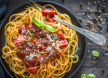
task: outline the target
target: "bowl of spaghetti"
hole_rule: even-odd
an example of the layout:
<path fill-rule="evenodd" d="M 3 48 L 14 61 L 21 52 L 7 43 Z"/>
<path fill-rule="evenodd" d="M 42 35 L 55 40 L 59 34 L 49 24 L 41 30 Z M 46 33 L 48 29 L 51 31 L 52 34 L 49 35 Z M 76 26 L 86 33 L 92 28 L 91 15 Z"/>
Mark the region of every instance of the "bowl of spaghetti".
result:
<path fill-rule="evenodd" d="M 42 8 L 35 3 L 25 4 L 21 6 L 16 9 L 5 18 L 1 25 L 2 26 L 0 31 L 1 33 L 0 38 L 0 43 L 2 44 L 0 47 L 2 53 L 0 53 L 1 58 L 1 62 L 4 68 L 8 73 L 11 77 L 22 78 L 56 78 L 71 77 L 77 72 L 81 65 L 84 59 L 86 47 L 85 37 L 78 33 L 73 29 L 53 19 L 54 15 L 70 24 L 72 23 L 78 25 L 76 26 L 80 26 L 79 22 L 77 21 L 73 15 L 68 9 L 61 5 L 53 2 L 45 1 L 47 2 L 36 2 L 39 4 L 43 6 L 43 8 Z"/>

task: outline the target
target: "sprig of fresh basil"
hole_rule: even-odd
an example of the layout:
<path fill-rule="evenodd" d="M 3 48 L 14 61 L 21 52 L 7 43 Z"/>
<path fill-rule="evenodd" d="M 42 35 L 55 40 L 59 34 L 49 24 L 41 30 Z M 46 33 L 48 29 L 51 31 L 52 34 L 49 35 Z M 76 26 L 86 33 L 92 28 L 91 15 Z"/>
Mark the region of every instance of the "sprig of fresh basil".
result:
<path fill-rule="evenodd" d="M 46 29 L 45 28 L 50 32 L 56 32 L 56 29 L 49 25 L 45 24 L 41 21 L 37 20 L 34 16 L 33 19 L 34 24 L 42 29 Z"/>

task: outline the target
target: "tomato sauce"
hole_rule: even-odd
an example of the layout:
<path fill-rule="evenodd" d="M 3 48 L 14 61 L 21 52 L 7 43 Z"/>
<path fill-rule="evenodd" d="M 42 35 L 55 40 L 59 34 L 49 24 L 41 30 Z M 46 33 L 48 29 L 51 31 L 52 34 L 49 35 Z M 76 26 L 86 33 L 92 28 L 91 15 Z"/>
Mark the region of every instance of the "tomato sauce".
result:
<path fill-rule="evenodd" d="M 58 31 L 55 33 L 48 32 L 48 31 L 44 29 L 45 30 L 43 30 L 32 23 L 24 25 L 23 25 L 19 28 L 18 32 L 19 30 L 19 36 L 13 41 L 16 46 L 18 47 L 17 55 L 21 60 L 22 58 L 22 60 L 24 64 L 28 69 L 29 72 L 33 74 L 37 72 L 39 70 L 40 66 L 41 63 L 46 64 L 50 61 L 54 61 L 53 60 L 60 57 L 61 53 L 61 52 L 58 51 L 54 46 L 58 45 L 56 44 L 56 40 L 59 39 L 60 42 L 59 47 L 59 48 L 63 48 L 67 46 L 68 43 L 67 40 L 65 40 L 64 36 L 62 32 L 63 31 Z M 63 41 L 64 40 L 66 41 Z"/>

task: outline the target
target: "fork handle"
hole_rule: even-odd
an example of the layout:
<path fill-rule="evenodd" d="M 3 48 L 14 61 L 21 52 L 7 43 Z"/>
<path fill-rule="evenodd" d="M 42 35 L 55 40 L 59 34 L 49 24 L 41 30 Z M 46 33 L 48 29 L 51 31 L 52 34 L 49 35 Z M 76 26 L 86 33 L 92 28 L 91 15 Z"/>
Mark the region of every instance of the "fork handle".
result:
<path fill-rule="evenodd" d="M 86 37 L 97 44 L 101 46 L 105 45 L 106 41 L 106 38 L 102 35 L 89 31 L 85 29 L 80 28 L 74 25 L 69 24 L 66 22 L 56 17 L 54 17 L 55 20 L 60 22 L 70 27 L 71 28 L 72 28 Z"/>

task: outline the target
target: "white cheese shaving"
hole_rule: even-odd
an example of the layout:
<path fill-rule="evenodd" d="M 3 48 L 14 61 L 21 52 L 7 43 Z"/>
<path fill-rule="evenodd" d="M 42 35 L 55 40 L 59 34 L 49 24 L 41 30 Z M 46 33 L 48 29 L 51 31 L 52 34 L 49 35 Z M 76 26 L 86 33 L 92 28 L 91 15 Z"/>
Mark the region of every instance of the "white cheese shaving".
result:
<path fill-rule="evenodd" d="M 43 60 L 44 60 L 42 56 L 40 59 Z"/>
<path fill-rule="evenodd" d="M 21 37 L 18 37 L 17 40 L 21 40 Z"/>
<path fill-rule="evenodd" d="M 51 40 L 53 42 L 55 40 L 52 40 L 51 36 L 47 34 L 47 37 L 51 43 Z"/>
<path fill-rule="evenodd" d="M 57 44 L 53 42 L 52 45 L 53 46 L 55 46 Z"/>
<path fill-rule="evenodd" d="M 25 33 L 27 31 L 24 29 L 23 28 L 22 33 Z"/>
<path fill-rule="evenodd" d="M 30 58 L 31 60 L 34 56 L 38 56 L 35 54 L 30 54 L 30 56 L 29 54 Z"/>
<path fill-rule="evenodd" d="M 52 49 L 52 48 L 53 47 L 49 46 L 45 49 L 48 51 Z"/>

